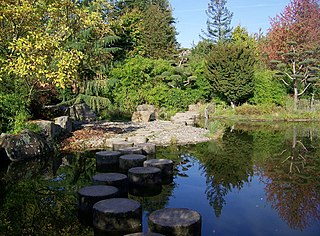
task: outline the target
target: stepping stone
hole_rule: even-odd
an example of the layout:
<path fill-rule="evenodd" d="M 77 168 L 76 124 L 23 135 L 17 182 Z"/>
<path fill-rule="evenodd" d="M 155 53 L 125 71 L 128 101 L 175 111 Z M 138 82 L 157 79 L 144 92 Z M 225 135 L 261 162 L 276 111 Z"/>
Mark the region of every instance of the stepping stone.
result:
<path fill-rule="evenodd" d="M 78 218 L 80 222 L 81 223 L 88 226 L 92 226 L 93 215 L 92 214 L 92 208 L 94 204 L 102 200 L 117 197 L 119 196 L 119 190 L 115 187 L 111 186 L 96 185 L 92 186 L 87 186 L 82 188 L 77 192 L 78 194 Z"/>
<path fill-rule="evenodd" d="M 143 154 L 147 154 L 145 155 L 151 154 L 155 154 L 156 152 L 156 145 L 152 143 L 145 143 L 141 144 L 137 144 L 136 147 L 138 147 L 142 149 L 143 150 Z"/>
<path fill-rule="evenodd" d="M 117 142 L 121 142 L 126 141 L 125 138 L 109 138 L 111 139 L 107 139 L 105 144 L 108 145 L 106 146 L 112 148 L 113 143 Z"/>
<path fill-rule="evenodd" d="M 119 161 L 119 165 L 120 169 L 121 169 L 125 171 L 129 170 L 130 168 L 137 167 L 141 167 L 143 166 L 143 162 L 146 160 L 146 156 L 145 155 L 133 154 L 126 154 L 128 155 L 124 155 L 120 156 Z"/>
<path fill-rule="evenodd" d="M 173 180 L 173 162 L 172 160 L 164 159 L 151 159 L 144 162 L 144 166 L 146 167 L 150 166 L 151 167 L 155 167 L 160 169 L 161 171 L 162 184 L 170 184 Z"/>
<path fill-rule="evenodd" d="M 201 236 L 201 216 L 198 212 L 194 211 L 184 208 L 167 208 L 165 209 L 158 210 L 150 214 L 149 219 L 149 231 L 155 232 L 163 234 L 167 236 Z"/>
<path fill-rule="evenodd" d="M 99 184 L 117 187 L 119 191 L 119 196 L 123 197 L 127 197 L 128 195 L 128 178 L 126 175 L 119 173 L 99 173 L 92 177 L 92 179 L 93 183 L 97 185 Z"/>
<path fill-rule="evenodd" d="M 100 172 L 109 172 L 118 169 L 119 165 L 119 158 L 121 155 L 121 153 L 116 151 L 101 151 L 96 153 L 96 170 Z"/>
<path fill-rule="evenodd" d="M 123 155 L 128 154 L 143 154 L 143 152 L 141 148 L 137 147 L 128 147 L 130 148 L 120 149 L 117 151 L 121 152 Z"/>
<path fill-rule="evenodd" d="M 129 169 L 128 173 L 129 187 L 129 193 L 136 196 L 151 196 L 158 195 L 161 191 L 162 188 L 161 183 L 161 171 L 159 168 L 151 167 L 137 167 Z"/>
<path fill-rule="evenodd" d="M 140 232 L 142 233 L 136 233 L 123 235 L 126 236 L 165 236 L 162 234 L 150 232 L 146 233 Z"/>
<path fill-rule="evenodd" d="M 95 235 L 108 235 L 113 233 L 117 233 L 118 235 L 122 235 L 130 233 L 141 232 L 142 226 L 142 208 L 140 203 L 136 201 L 131 199 L 121 198 L 114 198 L 101 201 L 97 203 L 93 207 L 93 223 Z"/>
<path fill-rule="evenodd" d="M 119 149 L 123 149 L 131 147 L 133 147 L 134 143 L 132 142 L 125 141 L 121 141 L 119 142 L 114 142 L 112 143 L 112 147 L 113 151 L 118 151 Z"/>

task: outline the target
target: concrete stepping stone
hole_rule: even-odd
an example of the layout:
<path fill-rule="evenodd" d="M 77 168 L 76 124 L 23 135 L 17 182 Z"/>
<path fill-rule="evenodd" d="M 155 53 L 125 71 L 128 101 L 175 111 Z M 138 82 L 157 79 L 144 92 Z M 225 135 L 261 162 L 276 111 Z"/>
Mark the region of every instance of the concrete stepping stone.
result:
<path fill-rule="evenodd" d="M 123 236 L 165 236 L 165 235 L 157 233 L 149 232 L 145 233 L 141 232 L 139 233 L 127 234 Z"/>
<path fill-rule="evenodd" d="M 138 144 L 134 146 L 141 148 L 143 150 L 143 154 L 149 155 L 150 154 L 155 154 L 156 152 L 156 145 L 152 143 L 145 143 L 141 144 Z"/>
<path fill-rule="evenodd" d="M 162 181 L 161 176 L 161 171 L 159 168 L 153 167 L 137 167 L 129 169 L 128 173 L 129 187 L 129 193 L 136 196 L 152 196 L 160 194 L 162 189 L 161 182 Z"/>
<path fill-rule="evenodd" d="M 115 151 L 99 151 L 101 152 L 96 152 L 95 158 L 96 156 L 96 170 L 99 172 L 108 172 L 113 171 L 118 169 L 119 165 L 119 157 L 121 156 L 121 152 Z"/>
<path fill-rule="evenodd" d="M 164 209 L 158 210 L 149 215 L 149 229 L 151 232 L 155 232 L 163 234 L 167 236 L 201 236 L 201 216 L 198 212 L 184 208 L 168 208 Z"/>
<path fill-rule="evenodd" d="M 114 198 L 112 199 L 103 200 L 97 203 L 93 207 L 93 223 L 95 236 L 100 235 L 107 235 L 112 234 L 121 235 L 138 232 L 141 232 L 142 226 L 142 208 L 140 203 L 134 200 L 125 198 Z"/>
<path fill-rule="evenodd" d="M 128 154 L 143 154 L 143 152 L 141 148 L 137 147 L 128 147 L 130 148 L 120 149 L 117 151 L 121 152 L 123 155 Z"/>
<path fill-rule="evenodd" d="M 120 156 L 119 161 L 119 165 L 120 169 L 124 171 L 128 171 L 130 168 L 137 167 L 141 167 L 143 166 L 143 162 L 147 159 L 145 155 L 135 154 L 126 154 L 128 155 L 124 155 Z"/>
<path fill-rule="evenodd" d="M 110 186 L 98 185 L 94 185 L 92 186 L 87 186 L 82 188 L 78 190 L 78 218 L 79 220 L 83 225 L 92 226 L 93 218 L 92 209 L 94 204 L 100 201 L 105 199 L 114 198 L 119 196 L 119 191 L 116 187 Z"/>
<path fill-rule="evenodd" d="M 133 147 L 134 143 L 132 142 L 124 141 L 120 141 L 118 142 L 114 142 L 112 143 L 112 147 L 113 151 L 118 151 L 119 149 L 123 149 L 131 147 Z"/>
<path fill-rule="evenodd" d="M 127 197 L 128 195 L 128 178 L 126 175 L 119 173 L 99 173 L 92 177 L 92 180 L 95 185 L 101 184 L 104 185 L 113 186 L 117 188 L 118 188 L 120 197 Z"/>
<path fill-rule="evenodd" d="M 144 161 L 144 165 L 145 167 L 149 167 L 147 166 L 159 168 L 161 171 L 162 184 L 170 184 L 173 180 L 173 161 L 168 159 L 152 159 Z"/>

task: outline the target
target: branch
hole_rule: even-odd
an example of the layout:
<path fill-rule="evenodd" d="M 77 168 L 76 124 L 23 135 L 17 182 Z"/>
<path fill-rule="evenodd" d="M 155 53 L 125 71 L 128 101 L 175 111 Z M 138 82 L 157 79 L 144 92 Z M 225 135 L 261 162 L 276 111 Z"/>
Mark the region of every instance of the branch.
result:
<path fill-rule="evenodd" d="M 311 83 L 309 83 L 302 92 L 297 95 L 300 96 L 304 93 L 305 93 L 306 90 L 310 87 Z"/>
<path fill-rule="evenodd" d="M 281 79 L 281 80 L 285 85 L 290 86 L 284 79 Z"/>

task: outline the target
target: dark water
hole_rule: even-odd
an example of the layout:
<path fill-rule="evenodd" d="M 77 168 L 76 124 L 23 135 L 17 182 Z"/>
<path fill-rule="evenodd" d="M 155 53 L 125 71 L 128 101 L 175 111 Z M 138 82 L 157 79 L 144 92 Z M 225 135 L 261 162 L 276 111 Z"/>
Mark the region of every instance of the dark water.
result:
<path fill-rule="evenodd" d="M 202 215 L 202 235 L 320 235 L 320 126 L 316 124 L 259 124 L 234 124 L 227 126 L 225 133 L 221 140 L 191 146 L 162 148 L 158 150 L 157 158 L 168 158 L 174 160 L 176 164 L 173 184 L 163 186 L 162 193 L 154 197 L 129 197 L 140 201 L 144 209 L 143 222 L 144 231 L 147 231 L 147 217 L 150 212 L 166 207 L 181 207 L 196 210 Z M 60 155 L 47 161 L 34 161 L 17 165 L 1 166 L 0 199 L 0 235 L 93 235 L 92 229 L 80 225 L 76 219 L 77 190 L 91 183 L 91 178 L 95 173 L 95 161 L 92 157 L 92 153 L 80 153 L 75 155 Z"/>

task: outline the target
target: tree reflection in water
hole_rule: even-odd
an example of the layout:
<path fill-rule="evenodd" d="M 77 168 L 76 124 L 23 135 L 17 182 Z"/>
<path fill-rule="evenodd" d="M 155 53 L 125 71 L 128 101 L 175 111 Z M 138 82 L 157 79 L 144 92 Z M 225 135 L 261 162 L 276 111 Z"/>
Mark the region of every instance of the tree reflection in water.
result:
<path fill-rule="evenodd" d="M 239 190 L 243 188 L 244 184 L 250 182 L 253 175 L 253 168 L 252 157 L 253 153 L 252 136 L 246 132 L 236 131 L 226 131 L 220 143 L 216 143 L 212 142 L 207 144 L 207 148 L 202 147 L 199 151 L 197 156 L 202 164 L 203 171 L 207 178 L 206 182 L 207 186 L 206 191 L 207 198 L 210 204 L 214 209 L 216 217 L 220 217 L 223 206 L 226 205 L 225 196 L 235 188 Z"/>
<path fill-rule="evenodd" d="M 284 151 L 267 159 L 264 166 L 262 174 L 263 180 L 266 185 L 265 190 L 267 197 L 273 208 L 277 210 L 281 218 L 286 221 L 291 228 L 301 230 L 305 229 L 311 224 L 313 220 L 320 221 L 320 215 L 320 158 L 319 160 L 320 152 L 320 139 L 312 137 L 311 132 L 307 135 L 299 133 L 296 127 L 293 127 L 291 137 L 284 141 Z"/>

